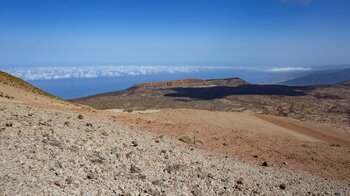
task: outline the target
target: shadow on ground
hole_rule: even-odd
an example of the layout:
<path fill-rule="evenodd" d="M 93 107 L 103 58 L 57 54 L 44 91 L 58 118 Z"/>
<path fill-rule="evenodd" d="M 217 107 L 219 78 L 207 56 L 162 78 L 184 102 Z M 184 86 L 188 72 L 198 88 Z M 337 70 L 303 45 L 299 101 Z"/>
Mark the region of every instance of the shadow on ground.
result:
<path fill-rule="evenodd" d="M 227 86 L 227 87 L 222 86 L 210 87 L 204 87 L 172 88 L 171 89 L 175 93 L 168 93 L 163 96 L 170 97 L 184 97 L 201 100 L 208 100 L 222 98 L 232 95 L 269 95 L 292 96 L 302 96 L 306 95 L 306 91 L 312 87 L 295 87 L 279 85 L 244 85 L 236 87 L 231 87 Z"/>

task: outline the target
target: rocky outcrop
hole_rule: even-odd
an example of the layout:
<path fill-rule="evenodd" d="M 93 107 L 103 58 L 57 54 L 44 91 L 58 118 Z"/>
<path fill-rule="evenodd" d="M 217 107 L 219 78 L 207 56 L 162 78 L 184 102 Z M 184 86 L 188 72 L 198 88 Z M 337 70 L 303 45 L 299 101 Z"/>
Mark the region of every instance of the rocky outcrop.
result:
<path fill-rule="evenodd" d="M 217 79 L 207 80 L 205 81 L 207 85 L 211 85 L 224 86 L 238 86 L 248 84 L 247 82 L 239 78 L 228 78 L 226 79 Z"/>
<path fill-rule="evenodd" d="M 203 85 L 205 82 L 204 80 L 194 79 L 184 79 L 182 80 L 175 80 L 156 82 L 148 82 L 134 85 L 132 88 L 154 88 L 167 87 L 171 87 L 188 86 L 199 85 Z"/>
<path fill-rule="evenodd" d="M 205 86 L 214 86 L 212 85 L 219 86 L 237 86 L 246 84 L 248 83 L 239 78 L 228 78 L 226 79 L 214 79 L 208 80 L 192 79 L 172 80 L 168 81 L 152 82 L 148 82 L 134 85 L 132 88 L 134 89 L 141 88 L 156 88 L 177 87 L 184 87 Z"/>

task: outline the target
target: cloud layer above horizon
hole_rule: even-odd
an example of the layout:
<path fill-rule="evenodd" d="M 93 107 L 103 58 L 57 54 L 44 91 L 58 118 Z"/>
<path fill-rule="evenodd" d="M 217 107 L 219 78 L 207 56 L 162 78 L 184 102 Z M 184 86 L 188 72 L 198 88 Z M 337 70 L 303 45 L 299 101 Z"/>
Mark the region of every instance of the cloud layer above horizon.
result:
<path fill-rule="evenodd" d="M 114 77 L 131 76 L 145 75 L 158 74 L 175 74 L 188 73 L 201 72 L 231 70 L 256 71 L 276 73 L 284 72 L 301 71 L 307 71 L 311 68 L 301 67 L 274 67 L 264 68 L 248 67 L 226 66 L 133 66 L 129 65 L 121 66 L 110 65 L 108 66 L 50 66 L 28 67 L 21 67 L 2 69 L 6 72 L 25 80 L 46 80 L 57 79 L 80 78 Z"/>

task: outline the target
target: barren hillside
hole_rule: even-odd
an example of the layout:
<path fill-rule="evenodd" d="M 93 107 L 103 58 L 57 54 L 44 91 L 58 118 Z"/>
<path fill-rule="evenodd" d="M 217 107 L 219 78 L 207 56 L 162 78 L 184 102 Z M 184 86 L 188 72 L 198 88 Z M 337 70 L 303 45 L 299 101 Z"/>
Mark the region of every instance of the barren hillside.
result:
<path fill-rule="evenodd" d="M 5 101 L 15 102 L 22 103 L 38 105 L 49 105 L 54 106 L 52 105 L 61 106 L 74 106 L 74 104 L 70 103 L 43 91 L 33 86 L 21 79 L 1 71 L 0 72 L 0 97 Z"/>
<path fill-rule="evenodd" d="M 241 195 L 300 195 L 315 194 L 344 195 L 350 191 L 348 178 L 344 178 L 348 172 L 348 168 L 338 168 L 345 172 L 341 176 L 339 171 L 334 176 L 320 175 L 310 170 L 302 170 L 277 164 L 269 159 L 269 155 L 259 154 L 258 162 L 250 162 L 230 154 L 218 153 L 207 148 L 181 142 L 177 137 L 168 133 L 172 129 L 166 129 L 162 133 L 129 124 L 132 122 L 144 124 L 149 122 L 132 113 L 124 116 L 114 112 L 102 111 L 62 104 L 60 100 L 45 96 L 33 96 L 33 92 L 7 84 L 0 87 L 3 93 L 10 93 L 10 98 L 0 96 L 0 195 Z M 168 118 L 160 113 L 154 113 L 153 116 L 145 116 L 161 123 L 169 120 L 173 124 L 165 125 L 174 128 L 180 126 L 189 128 L 199 125 L 203 119 L 189 118 Z M 208 118 L 214 117 L 211 121 L 225 120 L 224 126 L 241 126 L 239 120 L 235 122 L 231 119 L 209 114 Z M 311 147 L 310 152 L 318 153 L 325 146 L 306 138 L 304 144 Z M 246 140 L 238 140 L 237 142 L 252 142 L 256 139 L 260 140 L 265 138 L 258 135 L 251 138 L 248 133 Z M 254 124 L 258 127 L 266 121 L 260 121 L 252 118 L 250 122 L 253 129 Z M 347 161 L 346 156 L 340 157 L 339 165 L 332 166 L 331 171 L 335 171 L 336 167 Z M 346 151 L 345 143 L 341 143 L 340 147 L 335 147 L 340 154 Z M 275 134 L 280 135 L 280 128 L 275 126 L 271 136 Z M 202 138 L 205 145 L 210 145 L 212 138 Z M 240 149 L 233 143 L 226 143 L 233 149 Z M 216 129 L 207 129 L 208 133 L 216 134 Z M 228 142 L 234 141 L 234 137 L 228 138 Z M 201 115 L 205 115 L 206 111 L 200 111 Z M 327 147 L 325 152 L 333 152 Z M 198 132 L 198 136 L 203 137 L 202 133 Z M 210 122 L 202 126 L 210 126 Z M 319 149 L 312 147 L 320 145 Z M 284 131 L 282 135 L 288 133 Z M 192 111 L 187 113 L 191 115 Z M 222 135 L 226 137 L 231 135 Z"/>

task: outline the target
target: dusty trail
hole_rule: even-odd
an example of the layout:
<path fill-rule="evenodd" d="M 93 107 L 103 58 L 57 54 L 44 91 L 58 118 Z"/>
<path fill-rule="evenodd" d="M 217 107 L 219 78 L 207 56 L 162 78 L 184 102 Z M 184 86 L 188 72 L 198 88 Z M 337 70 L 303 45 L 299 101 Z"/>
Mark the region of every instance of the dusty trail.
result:
<path fill-rule="evenodd" d="M 339 136 L 335 136 L 331 133 L 326 133 L 298 124 L 279 118 L 271 116 L 263 115 L 255 115 L 259 118 L 263 120 L 267 121 L 276 125 L 307 136 L 329 143 L 329 144 L 338 145 L 344 146 L 350 148 L 350 142 L 349 138 L 340 138 Z"/>

